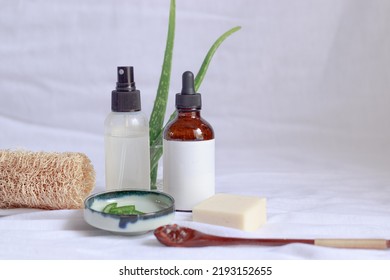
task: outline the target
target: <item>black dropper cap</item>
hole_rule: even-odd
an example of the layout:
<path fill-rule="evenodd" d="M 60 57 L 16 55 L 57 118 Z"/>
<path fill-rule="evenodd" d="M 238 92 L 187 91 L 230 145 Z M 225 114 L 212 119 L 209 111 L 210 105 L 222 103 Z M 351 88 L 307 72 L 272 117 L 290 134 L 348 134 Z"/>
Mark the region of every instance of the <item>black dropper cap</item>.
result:
<path fill-rule="evenodd" d="M 194 83 L 194 76 L 192 72 L 188 71 L 187 71 L 183 73 L 182 78 L 182 88 L 181 93 L 177 93 L 176 96 L 176 108 L 179 109 L 201 109 L 201 96 L 200 94 L 195 92 Z"/>
<path fill-rule="evenodd" d="M 141 110 L 140 91 L 136 89 L 134 79 L 133 66 L 118 66 L 117 69 L 117 78 L 116 89 L 112 91 L 111 108 L 113 112 L 132 112 Z"/>

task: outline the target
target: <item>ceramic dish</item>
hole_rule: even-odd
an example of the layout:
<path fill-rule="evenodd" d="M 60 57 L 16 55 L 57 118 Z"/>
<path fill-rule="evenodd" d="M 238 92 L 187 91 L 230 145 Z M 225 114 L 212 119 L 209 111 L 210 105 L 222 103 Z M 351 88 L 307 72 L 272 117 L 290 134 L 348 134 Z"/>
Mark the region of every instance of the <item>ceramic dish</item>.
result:
<path fill-rule="evenodd" d="M 153 230 L 162 225 L 168 224 L 173 220 L 175 211 L 174 204 L 174 200 L 170 195 L 157 191 L 135 190 L 115 190 L 94 194 L 86 198 L 84 202 L 84 218 L 87 223 L 97 228 L 117 233 L 128 234 L 141 234 Z M 137 210 L 143 212 L 142 214 L 118 214 L 104 213 L 103 210 L 106 206 L 116 202 L 118 207 L 129 205 L 134 205 Z"/>

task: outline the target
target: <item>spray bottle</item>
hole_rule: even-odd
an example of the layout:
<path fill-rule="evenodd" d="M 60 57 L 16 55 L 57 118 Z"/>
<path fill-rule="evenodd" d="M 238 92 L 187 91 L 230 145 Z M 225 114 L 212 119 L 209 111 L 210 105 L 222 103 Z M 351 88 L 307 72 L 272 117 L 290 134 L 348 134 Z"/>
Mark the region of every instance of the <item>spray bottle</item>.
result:
<path fill-rule="evenodd" d="M 112 91 L 111 102 L 111 107 L 112 111 L 107 117 L 105 121 L 105 164 L 106 190 L 117 189 L 150 189 L 150 160 L 149 137 L 149 127 L 147 118 L 141 109 L 140 91 L 136 89 L 134 78 L 133 67 L 129 66 L 117 67 L 117 78 L 116 89 Z"/>

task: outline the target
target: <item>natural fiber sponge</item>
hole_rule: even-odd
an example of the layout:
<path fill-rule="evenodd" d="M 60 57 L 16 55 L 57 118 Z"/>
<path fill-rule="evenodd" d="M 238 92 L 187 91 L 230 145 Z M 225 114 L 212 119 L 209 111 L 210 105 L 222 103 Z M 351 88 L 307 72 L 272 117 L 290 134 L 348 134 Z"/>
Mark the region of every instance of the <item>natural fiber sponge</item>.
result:
<path fill-rule="evenodd" d="M 253 231 L 257 229 L 262 225 L 266 223 L 267 216 L 266 211 L 266 199 L 252 196 L 248 196 L 229 194 L 219 193 L 205 200 L 197 205 L 193 209 L 193 221 L 235 228 L 247 231 Z"/>
<path fill-rule="evenodd" d="M 0 150 L 0 208 L 29 208 L 52 209 L 77 209 L 82 208 L 84 199 L 89 195 L 93 188 L 95 183 L 95 172 L 90 160 L 85 154 L 68 152 L 62 153 L 36 152 L 20 151 Z"/>

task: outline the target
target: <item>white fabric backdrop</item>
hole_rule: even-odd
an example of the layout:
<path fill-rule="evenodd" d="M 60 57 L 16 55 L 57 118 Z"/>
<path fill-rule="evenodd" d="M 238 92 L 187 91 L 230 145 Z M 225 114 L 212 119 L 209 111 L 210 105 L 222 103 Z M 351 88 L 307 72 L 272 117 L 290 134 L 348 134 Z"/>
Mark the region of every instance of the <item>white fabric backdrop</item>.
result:
<path fill-rule="evenodd" d="M 390 80 L 390 2 L 383 0 L 307 0 L 287 1 L 246 0 L 186 1 L 177 0 L 176 36 L 168 114 L 174 109 L 174 94 L 180 90 L 181 73 L 188 69 L 197 72 L 208 49 L 217 37 L 230 28 L 239 25 L 243 28 L 224 42 L 214 57 L 200 91 L 203 95 L 203 115 L 214 127 L 217 139 L 217 191 L 265 196 L 269 199 L 269 224 L 255 236 L 326 237 L 390 237 L 390 177 L 389 173 L 390 155 L 390 96 L 388 92 Z M 116 65 L 134 65 L 137 87 L 141 90 L 143 109 L 149 115 L 152 107 L 161 69 L 166 37 L 169 1 L 104 1 L 100 0 L 68 1 L 22 1 L 0 0 L 0 149 L 22 148 L 32 150 L 85 152 L 91 159 L 97 172 L 96 192 L 104 189 L 103 121 L 110 109 L 110 94 L 115 85 Z M 82 211 L 39 211 L 34 213 L 9 215 L 0 219 L 1 258 L 114 258 L 119 256 L 113 247 L 112 254 L 102 255 L 92 237 L 85 250 L 77 251 L 76 247 L 86 241 L 77 234 L 99 236 L 99 242 L 130 242 L 144 253 L 141 258 L 164 258 L 154 252 L 156 244 L 149 250 L 142 250 L 144 245 L 155 241 L 152 236 L 122 239 L 92 229 L 82 221 Z M 211 258 L 390 258 L 390 252 L 361 252 L 357 255 L 348 251 L 308 248 L 301 245 L 278 248 L 237 248 L 237 254 L 226 254 L 224 247 L 208 251 Z M 68 237 L 73 240 L 67 249 L 59 245 L 58 251 L 39 250 L 35 246 L 52 247 L 51 241 L 42 241 L 42 227 L 50 234 L 57 233 L 53 241 L 67 244 Z M 25 227 L 31 233 L 27 239 L 32 249 L 16 252 L 23 237 L 16 233 Z M 206 226 L 205 231 L 237 235 L 244 234 Z M 169 250 L 170 257 L 183 257 L 183 252 Z M 204 251 L 190 251 L 193 258 L 202 258 Z M 189 224 L 190 216 L 178 215 L 178 220 Z M 123 252 L 120 258 L 137 258 Z"/>

